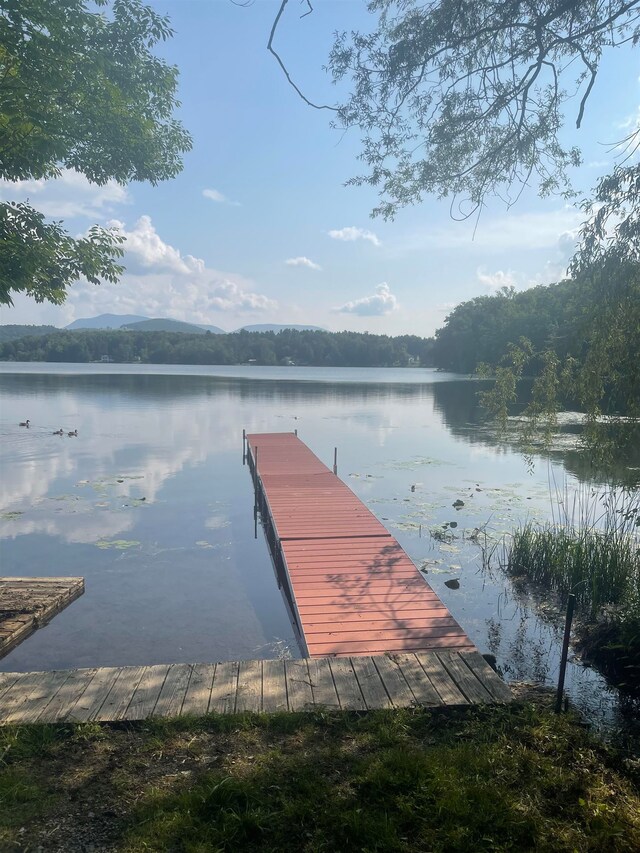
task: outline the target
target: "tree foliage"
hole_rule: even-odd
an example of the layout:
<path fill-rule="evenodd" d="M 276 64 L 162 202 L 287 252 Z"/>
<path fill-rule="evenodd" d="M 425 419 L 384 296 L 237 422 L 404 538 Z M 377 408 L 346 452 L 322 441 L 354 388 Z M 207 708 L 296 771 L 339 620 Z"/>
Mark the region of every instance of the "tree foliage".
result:
<path fill-rule="evenodd" d="M 177 69 L 154 55 L 152 49 L 172 34 L 168 20 L 137 0 L 94 0 L 0 0 L 0 176 L 8 181 L 37 180 L 58 177 L 63 169 L 75 170 L 99 186 L 112 179 L 122 184 L 134 180 L 155 183 L 175 176 L 181 169 L 181 155 L 191 147 L 191 138 L 174 116 L 176 106 Z M 11 292 L 24 291 L 41 301 L 63 302 L 67 286 L 82 275 L 94 283 L 115 280 L 122 270 L 116 259 L 122 254 L 116 232 L 93 227 L 85 238 L 73 240 L 58 223 L 49 223 L 29 204 L 2 204 L 0 208 L 0 303 L 11 304 Z"/>
<path fill-rule="evenodd" d="M 0 360 L 25 361 L 78 362 L 100 361 L 103 355 L 117 362 L 140 361 L 144 363 L 177 364 L 245 364 L 274 365 L 295 363 L 300 365 L 381 367 L 402 366 L 412 363 L 429 364 L 432 340 L 406 335 L 393 338 L 383 335 L 349 332 L 302 331 L 286 329 L 279 333 L 243 331 L 229 334 L 196 334 L 165 332 L 87 330 L 71 331 L 62 330 L 38 337 L 30 330 L 29 336 L 0 343 Z"/>
<path fill-rule="evenodd" d="M 339 110 L 339 119 L 346 127 L 357 126 L 364 132 L 362 159 L 369 168 L 368 174 L 353 179 L 353 183 L 369 183 L 379 188 L 381 201 L 374 213 L 392 218 L 399 208 L 420 201 L 425 193 L 457 199 L 463 216 L 471 214 L 491 195 L 502 196 L 509 204 L 535 175 L 541 195 L 570 192 L 568 169 L 581 161 L 578 148 L 566 145 L 560 135 L 567 100 L 576 96 L 575 123 L 579 129 L 604 51 L 640 38 L 640 0 L 431 0 L 370 0 L 368 9 L 379 17 L 372 33 L 341 33 L 334 46 L 328 63 L 335 79 L 349 78 L 353 89 Z"/>
<path fill-rule="evenodd" d="M 479 297 L 456 307 L 436 334 L 432 356 L 435 364 L 444 368 L 469 372 L 480 369 L 481 373 L 495 376 L 495 385 L 482 396 L 486 408 L 504 424 L 518 397 L 519 381 L 525 377 L 532 378 L 524 437 L 528 442 L 541 427 L 548 432 L 555 426 L 555 414 L 564 406 L 579 407 L 587 415 L 585 439 L 595 453 L 608 453 L 613 436 L 619 449 L 637 438 L 637 431 L 622 428 L 629 418 L 640 418 L 640 265 L 613 263 L 555 285 L 541 286 L 519 293 L 506 289 L 494 296 Z"/>

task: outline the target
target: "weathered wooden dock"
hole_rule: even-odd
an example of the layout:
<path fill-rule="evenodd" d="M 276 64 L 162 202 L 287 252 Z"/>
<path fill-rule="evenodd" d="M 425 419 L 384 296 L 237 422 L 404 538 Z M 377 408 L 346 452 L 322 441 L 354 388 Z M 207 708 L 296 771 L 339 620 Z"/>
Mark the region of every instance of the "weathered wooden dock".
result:
<path fill-rule="evenodd" d="M 246 456 L 253 477 L 256 501 L 279 581 L 290 607 L 305 652 L 310 658 L 332 656 L 371 655 L 389 652 L 419 652 L 444 649 L 475 650 L 474 645 L 413 564 L 398 542 L 344 483 L 293 433 L 248 434 Z"/>
<path fill-rule="evenodd" d="M 43 626 L 84 592 L 84 579 L 80 577 L 0 577 L 0 659 L 8 653 L 38 628 Z"/>
<path fill-rule="evenodd" d="M 417 706 L 440 708 L 511 701 L 510 691 L 478 652 L 441 651 L 424 653 L 293 660 L 261 660 L 205 664 L 182 664 L 84 669 L 44 672 L 0 673 L 0 725 L 94 721 L 109 722 L 212 713 L 270 712 L 327 709 L 356 711 Z"/>

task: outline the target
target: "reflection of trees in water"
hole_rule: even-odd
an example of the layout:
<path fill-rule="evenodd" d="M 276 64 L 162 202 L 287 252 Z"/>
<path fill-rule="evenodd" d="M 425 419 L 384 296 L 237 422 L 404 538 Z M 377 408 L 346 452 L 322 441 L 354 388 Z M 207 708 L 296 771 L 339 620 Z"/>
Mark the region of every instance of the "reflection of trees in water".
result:
<path fill-rule="evenodd" d="M 421 402 L 432 397 L 432 385 L 416 383 L 373 383 L 255 379 L 251 378 L 189 375 L 141 374 L 0 374 L 0 390 L 16 395 L 54 395 L 63 392 L 76 392 L 91 396 L 105 393 L 151 399 L 183 398 L 193 396 L 223 396 L 240 400 L 323 401 L 372 402 L 398 399 Z"/>
<path fill-rule="evenodd" d="M 560 425 L 551 447 L 545 449 L 542 445 L 535 449 L 536 455 L 554 461 L 561 462 L 567 472 L 584 482 L 635 484 L 640 483 L 640 427 L 636 425 L 618 425 L 615 429 L 633 430 L 638 436 L 638 441 L 625 441 L 627 448 L 618 458 L 596 465 L 590 453 L 575 446 L 582 429 L 578 423 Z M 508 433 L 500 433 L 495 426 L 486 420 L 486 415 L 478 401 L 478 392 L 486 386 L 484 382 L 477 382 L 472 385 L 466 382 L 442 382 L 432 386 L 435 410 L 442 416 L 444 422 L 452 434 L 463 439 L 469 443 L 517 451 L 522 451 L 517 425 Z M 518 404 L 523 407 L 526 401 L 526 389 L 521 389 Z"/>

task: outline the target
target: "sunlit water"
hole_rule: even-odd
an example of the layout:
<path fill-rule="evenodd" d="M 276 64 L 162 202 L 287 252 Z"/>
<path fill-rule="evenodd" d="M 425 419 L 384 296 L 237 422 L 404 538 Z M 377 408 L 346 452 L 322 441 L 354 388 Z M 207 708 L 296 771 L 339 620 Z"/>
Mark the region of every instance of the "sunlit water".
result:
<path fill-rule="evenodd" d="M 478 424 L 477 381 L 429 370 L 5 364 L 0 366 L 0 471 L 0 529 L 3 575 L 83 575 L 85 594 L 1 661 L 0 671 L 300 656 L 299 650 L 262 534 L 254 538 L 253 497 L 248 469 L 242 465 L 242 431 L 297 431 L 302 439 L 330 466 L 337 446 L 339 474 L 397 538 L 481 652 L 493 652 L 506 678 L 553 683 L 557 679 L 561 618 L 555 613 L 543 618 L 522 595 L 516 596 L 500 572 L 482 571 L 481 547 L 487 534 L 494 540 L 522 520 L 548 518 L 550 481 L 573 486 L 585 474 L 586 462 L 577 452 L 562 448 L 549 459 L 535 459 L 533 470 L 522 457 Z M 566 689 L 596 723 L 615 715 L 616 695 L 595 671 L 571 662 Z M 459 590 L 446 587 L 446 580 L 459 579 Z M 17 425 L 29 417 L 29 430 Z M 66 435 L 77 427 L 78 438 Z"/>

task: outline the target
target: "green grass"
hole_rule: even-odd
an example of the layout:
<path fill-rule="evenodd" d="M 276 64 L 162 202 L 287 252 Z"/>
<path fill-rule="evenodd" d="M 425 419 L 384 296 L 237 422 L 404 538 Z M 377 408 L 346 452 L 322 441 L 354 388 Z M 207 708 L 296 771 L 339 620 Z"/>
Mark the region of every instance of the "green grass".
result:
<path fill-rule="evenodd" d="M 640 850 L 640 793 L 637 778 L 624 770 L 620 757 L 592 739 L 570 714 L 558 717 L 545 709 L 526 705 L 441 714 L 415 710 L 351 714 L 325 713 L 183 719 L 124 726 L 60 727 L 43 741 L 36 726 L 3 730 L 0 734 L 0 849 L 83 849 L 89 845 L 125 853 L 141 851 L 378 851 L 591 851 Z"/>

